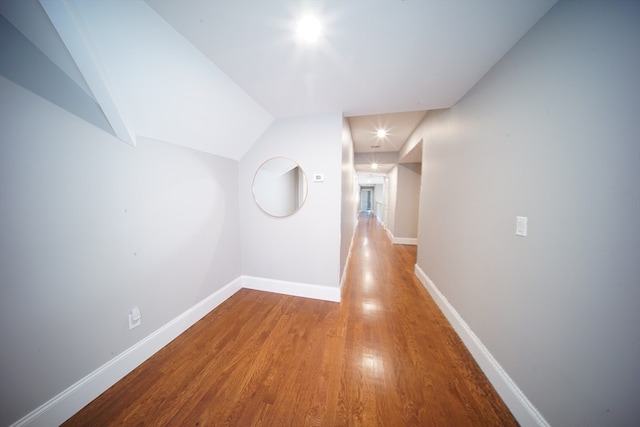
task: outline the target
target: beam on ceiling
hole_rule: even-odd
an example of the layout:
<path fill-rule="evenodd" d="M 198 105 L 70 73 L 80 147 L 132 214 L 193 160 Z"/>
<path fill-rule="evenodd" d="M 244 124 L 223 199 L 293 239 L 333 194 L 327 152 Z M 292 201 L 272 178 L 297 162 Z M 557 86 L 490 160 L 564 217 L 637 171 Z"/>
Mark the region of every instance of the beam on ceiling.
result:
<path fill-rule="evenodd" d="M 127 124 L 107 77 L 95 48 L 72 2 L 67 0 L 40 0 L 41 4 L 88 84 L 93 94 L 118 138 L 135 147 L 136 143 L 135 135 Z"/>

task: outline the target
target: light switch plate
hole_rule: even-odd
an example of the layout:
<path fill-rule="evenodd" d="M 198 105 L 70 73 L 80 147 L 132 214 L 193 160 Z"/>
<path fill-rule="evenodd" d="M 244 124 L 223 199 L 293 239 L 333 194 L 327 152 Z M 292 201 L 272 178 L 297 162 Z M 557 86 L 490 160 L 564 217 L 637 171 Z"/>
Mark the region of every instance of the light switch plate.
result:
<path fill-rule="evenodd" d="M 528 219 L 527 217 L 517 216 L 516 219 L 516 230 L 515 234 L 523 237 L 527 236 L 528 230 Z"/>

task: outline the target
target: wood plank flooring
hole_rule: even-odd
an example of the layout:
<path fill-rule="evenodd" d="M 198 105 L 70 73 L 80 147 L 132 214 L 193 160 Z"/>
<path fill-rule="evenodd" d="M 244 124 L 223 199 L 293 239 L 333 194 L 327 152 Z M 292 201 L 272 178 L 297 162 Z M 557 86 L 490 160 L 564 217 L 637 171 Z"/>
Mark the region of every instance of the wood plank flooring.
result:
<path fill-rule="evenodd" d="M 360 215 L 340 304 L 243 289 L 237 293 L 67 421 L 64 426 L 398 426 L 518 426 L 516 422 L 431 298 L 413 274 L 416 251 L 414 246 L 392 245 L 374 217 Z"/>

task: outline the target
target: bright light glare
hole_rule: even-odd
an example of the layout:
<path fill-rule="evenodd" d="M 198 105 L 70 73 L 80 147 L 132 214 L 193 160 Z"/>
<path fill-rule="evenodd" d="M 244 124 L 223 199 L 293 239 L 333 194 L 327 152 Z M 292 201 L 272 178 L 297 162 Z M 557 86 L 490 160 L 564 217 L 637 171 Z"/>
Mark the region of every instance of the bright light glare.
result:
<path fill-rule="evenodd" d="M 378 310 L 378 306 L 376 303 L 370 302 L 363 302 L 362 307 L 364 312 L 375 312 Z"/>
<path fill-rule="evenodd" d="M 371 165 L 371 169 L 373 170 L 377 170 L 379 165 L 376 163 L 372 163 Z"/>
<path fill-rule="evenodd" d="M 373 284 L 373 277 L 371 273 L 371 272 L 368 271 L 364 273 L 364 284 L 367 285 Z M 365 254 L 366 255 L 368 255 L 369 254 L 368 250 Z"/>
<path fill-rule="evenodd" d="M 315 18 L 311 16 L 306 16 L 300 20 L 297 30 L 298 37 L 302 40 L 306 42 L 313 42 L 317 41 L 320 36 L 321 32 L 321 26 L 319 21 Z"/>
<path fill-rule="evenodd" d="M 387 130 L 383 129 L 381 129 L 377 130 L 377 133 L 376 133 L 379 138 L 383 138 L 387 136 L 388 134 Z"/>
<path fill-rule="evenodd" d="M 378 378 L 382 378 L 384 374 L 384 363 L 382 358 L 378 356 L 368 353 L 364 353 L 362 359 L 362 363 L 363 367 L 367 369 L 371 377 Z"/>

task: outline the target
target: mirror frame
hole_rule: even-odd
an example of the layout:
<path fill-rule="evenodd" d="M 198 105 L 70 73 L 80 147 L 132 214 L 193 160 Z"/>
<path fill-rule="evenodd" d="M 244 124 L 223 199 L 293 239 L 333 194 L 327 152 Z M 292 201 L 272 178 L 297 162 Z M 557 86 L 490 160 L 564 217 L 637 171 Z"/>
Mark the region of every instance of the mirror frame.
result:
<path fill-rule="evenodd" d="M 255 172 L 252 181 L 252 185 L 251 189 L 254 202 L 262 212 L 271 217 L 276 218 L 286 218 L 293 215 L 299 211 L 305 203 L 308 196 L 309 188 L 309 181 L 306 173 L 299 163 L 288 157 L 284 156 L 274 156 L 262 162 Z M 302 175 L 303 189 L 302 199 L 298 201 L 297 207 L 292 211 L 284 215 L 280 215 L 270 212 L 259 202 L 259 198 L 256 193 L 256 178 L 265 165 L 276 159 L 287 160 L 296 166 Z"/>

